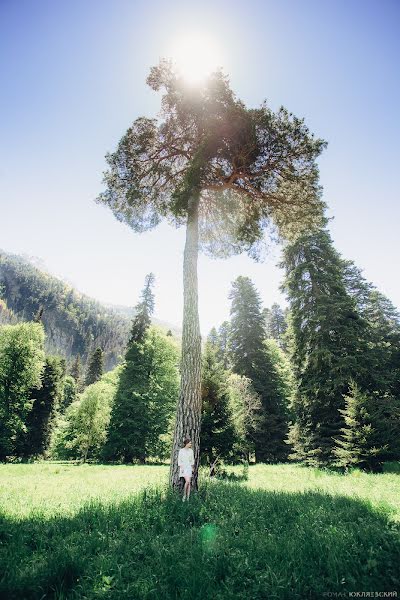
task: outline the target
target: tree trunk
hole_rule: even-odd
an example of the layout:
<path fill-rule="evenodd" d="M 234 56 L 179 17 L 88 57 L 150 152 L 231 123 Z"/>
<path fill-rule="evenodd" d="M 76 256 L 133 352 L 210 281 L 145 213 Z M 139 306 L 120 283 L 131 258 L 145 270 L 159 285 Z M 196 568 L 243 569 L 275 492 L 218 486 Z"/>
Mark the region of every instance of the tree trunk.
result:
<path fill-rule="evenodd" d="M 199 197 L 198 195 L 189 200 L 186 237 L 183 266 L 183 287 L 184 295 L 183 320 L 180 397 L 178 401 L 174 437 L 171 455 L 170 478 L 170 486 L 179 489 L 180 485 L 177 457 L 179 450 L 183 445 L 183 438 L 188 437 L 192 442 L 195 463 L 193 471 L 192 484 L 194 489 L 198 490 L 198 472 L 200 449 L 201 403 L 201 340 L 198 310 L 198 284 L 197 271 L 198 249 L 198 213 Z"/>

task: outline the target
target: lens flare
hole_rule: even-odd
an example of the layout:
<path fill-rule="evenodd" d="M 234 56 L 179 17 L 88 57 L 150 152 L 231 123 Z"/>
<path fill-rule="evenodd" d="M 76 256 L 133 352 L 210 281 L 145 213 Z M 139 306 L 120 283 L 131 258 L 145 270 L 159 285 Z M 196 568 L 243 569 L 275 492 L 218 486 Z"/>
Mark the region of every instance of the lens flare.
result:
<path fill-rule="evenodd" d="M 221 67 L 221 61 L 222 55 L 221 50 L 217 43 L 213 39 L 206 35 L 193 33 L 193 34 L 178 38 L 171 48 L 171 58 L 175 63 L 180 73 L 188 83 L 194 85 L 199 84 L 206 79 L 209 74 Z"/>

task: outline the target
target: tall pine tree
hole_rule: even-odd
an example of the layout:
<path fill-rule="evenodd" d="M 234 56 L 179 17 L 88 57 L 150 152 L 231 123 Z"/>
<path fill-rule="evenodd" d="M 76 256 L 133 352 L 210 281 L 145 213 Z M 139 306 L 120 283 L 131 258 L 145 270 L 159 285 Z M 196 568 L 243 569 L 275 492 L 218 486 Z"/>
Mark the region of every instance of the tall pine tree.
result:
<path fill-rule="evenodd" d="M 165 217 L 176 225 L 186 224 L 186 240 L 183 264 L 183 320 L 181 366 L 181 386 L 170 466 L 170 485 L 179 488 L 178 452 L 184 437 L 189 436 L 193 442 L 194 460 L 193 483 L 197 489 L 201 420 L 201 340 L 198 310 L 198 283 L 197 272 L 198 252 L 200 248 L 215 256 L 227 256 L 247 250 L 254 257 L 268 224 L 276 225 L 280 233 L 290 235 L 320 221 L 323 207 L 316 160 L 326 143 L 312 136 L 302 120 L 295 117 L 282 107 L 274 114 L 265 102 L 257 109 L 248 109 L 234 95 L 225 76 L 220 72 L 213 73 L 195 92 L 175 70 L 172 63 L 165 60 L 151 70 L 147 82 L 154 91 L 164 90 L 160 119 L 137 118 L 121 140 L 115 152 L 106 156 L 109 168 L 104 177 L 106 189 L 96 200 L 110 208 L 118 219 L 140 232 L 153 228 Z"/>
<path fill-rule="evenodd" d="M 256 460 L 260 462 L 275 462 L 285 460 L 288 452 L 285 440 L 287 433 L 286 402 L 282 389 L 279 372 L 274 362 L 273 354 L 265 344 L 266 333 L 260 298 L 250 278 L 239 276 L 234 283 L 229 297 L 232 301 L 231 310 L 231 324 L 229 354 L 233 372 L 246 377 L 252 381 L 255 391 L 259 394 L 262 404 L 262 424 L 255 435 L 255 448 Z"/>

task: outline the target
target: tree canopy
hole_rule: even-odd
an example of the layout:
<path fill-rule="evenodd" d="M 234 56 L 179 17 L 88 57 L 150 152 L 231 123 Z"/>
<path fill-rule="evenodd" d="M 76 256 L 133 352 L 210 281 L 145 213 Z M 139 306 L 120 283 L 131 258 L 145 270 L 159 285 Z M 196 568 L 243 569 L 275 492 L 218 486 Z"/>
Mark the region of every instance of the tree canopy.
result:
<path fill-rule="evenodd" d="M 109 207 L 117 218 L 139 232 L 153 228 L 164 218 L 178 226 L 186 223 L 189 200 L 196 191 L 200 194 L 199 209 L 200 245 L 206 253 L 226 256 L 245 250 L 256 257 L 265 227 L 274 223 L 283 235 L 292 235 L 303 227 L 319 222 L 324 208 L 318 183 L 318 170 L 315 160 L 327 144 L 309 132 L 302 119 L 295 117 L 283 107 L 274 113 L 264 101 L 258 109 L 248 109 L 231 91 L 227 77 L 220 71 L 211 75 L 204 87 L 192 89 L 174 70 L 170 62 L 164 60 L 151 70 L 147 83 L 155 91 L 164 90 L 159 118 L 140 117 L 134 121 L 120 141 L 116 151 L 105 156 L 109 167 L 104 174 L 105 191 L 98 196 L 97 201 Z"/>

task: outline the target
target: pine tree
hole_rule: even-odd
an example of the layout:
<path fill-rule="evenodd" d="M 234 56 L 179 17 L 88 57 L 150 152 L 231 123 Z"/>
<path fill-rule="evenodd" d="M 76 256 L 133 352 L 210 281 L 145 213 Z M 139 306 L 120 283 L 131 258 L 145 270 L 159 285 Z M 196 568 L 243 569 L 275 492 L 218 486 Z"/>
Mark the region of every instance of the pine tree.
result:
<path fill-rule="evenodd" d="M 26 424 L 27 430 L 20 442 L 21 446 L 21 454 L 25 457 L 43 455 L 48 448 L 53 427 L 55 415 L 59 405 L 62 389 L 62 378 L 63 370 L 60 358 L 53 356 L 46 357 L 40 384 L 40 387 L 32 389 L 30 393 L 30 398 L 33 402 L 32 407 L 27 417 Z"/>
<path fill-rule="evenodd" d="M 334 248 L 329 233 L 323 229 L 300 237 L 285 248 L 283 264 L 286 270 L 285 288 L 290 303 L 291 359 L 297 384 L 297 389 L 292 405 L 295 418 L 289 438 L 294 448 L 291 458 L 303 460 L 311 465 L 324 465 L 332 463 L 334 441 L 344 423 L 338 409 L 344 409 L 344 395 L 348 393 L 349 380 L 353 379 L 365 388 L 369 381 L 369 369 L 366 363 L 367 348 L 366 339 L 367 324 L 357 311 L 355 301 L 346 290 L 344 263 Z"/>
<path fill-rule="evenodd" d="M 203 464 L 207 463 L 210 468 L 210 475 L 214 474 L 218 462 L 231 456 L 235 440 L 235 430 L 230 412 L 228 383 L 227 374 L 222 365 L 218 362 L 216 350 L 212 343 L 207 341 L 203 358 L 202 385 L 202 411 L 201 434 L 201 459 Z"/>
<path fill-rule="evenodd" d="M 349 393 L 345 398 L 345 409 L 339 409 L 344 418 L 345 425 L 341 430 L 342 434 L 340 438 L 335 440 L 337 444 L 333 451 L 337 458 L 337 465 L 347 468 L 353 466 L 376 472 L 382 471 L 382 465 L 387 460 L 400 460 L 400 402 L 393 397 L 388 395 L 380 396 L 376 393 L 372 394 L 363 392 L 353 381 Z"/>
<path fill-rule="evenodd" d="M 181 385 L 171 458 L 170 486 L 179 487 L 178 453 L 183 437 L 188 436 L 192 439 L 195 463 L 193 478 L 194 487 L 197 488 L 200 441 L 201 407 L 201 340 L 198 311 L 198 289 L 197 266 L 199 248 L 215 256 L 228 256 L 245 251 L 256 257 L 267 224 L 273 221 L 281 234 L 291 235 L 320 222 L 323 209 L 316 160 L 326 143 L 311 135 L 303 120 L 295 117 L 282 107 L 274 114 L 265 102 L 258 108 L 247 109 L 231 90 L 227 78 L 220 72 L 213 73 L 195 94 L 167 60 L 152 68 L 146 83 L 155 91 L 164 90 L 160 119 L 140 117 L 135 120 L 121 140 L 115 152 L 106 156 L 109 168 L 104 175 L 106 189 L 96 200 L 109 207 L 117 218 L 139 232 L 154 228 L 164 217 L 174 224 L 187 226 L 183 265 L 183 320 L 181 366 Z"/>
<path fill-rule="evenodd" d="M 265 344 L 266 333 L 260 298 L 253 284 L 249 278 L 240 276 L 233 284 L 229 298 L 233 301 L 231 306 L 230 359 L 233 371 L 238 374 L 247 377 L 251 380 L 256 392 L 260 396 L 262 404 L 262 424 L 255 436 L 255 452 L 257 461 L 266 462 L 276 462 L 286 459 L 288 450 L 284 440 L 287 434 L 286 407 L 286 401 L 280 383 L 280 376 L 270 349 Z"/>
<path fill-rule="evenodd" d="M 91 355 L 85 381 L 85 385 L 88 386 L 100 380 L 103 373 L 103 351 L 101 348 L 97 348 Z"/>

